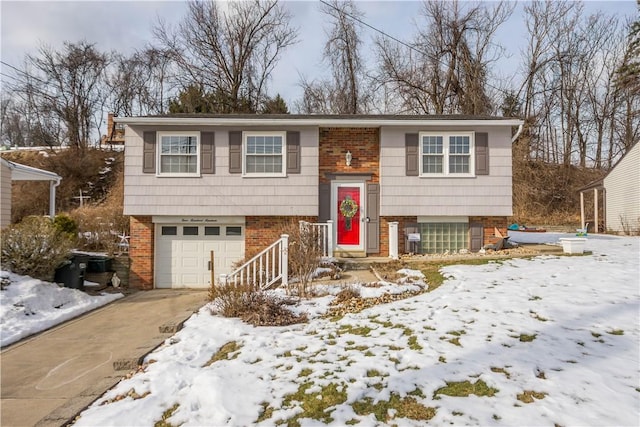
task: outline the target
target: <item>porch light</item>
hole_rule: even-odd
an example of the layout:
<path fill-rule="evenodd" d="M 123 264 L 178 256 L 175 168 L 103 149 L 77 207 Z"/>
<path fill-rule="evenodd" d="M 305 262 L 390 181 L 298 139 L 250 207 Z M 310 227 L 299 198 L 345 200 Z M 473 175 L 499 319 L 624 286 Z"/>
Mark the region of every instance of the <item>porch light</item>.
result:
<path fill-rule="evenodd" d="M 352 157 L 352 153 L 349 151 L 348 150 L 345 156 L 346 164 L 346 166 L 351 166 Z"/>

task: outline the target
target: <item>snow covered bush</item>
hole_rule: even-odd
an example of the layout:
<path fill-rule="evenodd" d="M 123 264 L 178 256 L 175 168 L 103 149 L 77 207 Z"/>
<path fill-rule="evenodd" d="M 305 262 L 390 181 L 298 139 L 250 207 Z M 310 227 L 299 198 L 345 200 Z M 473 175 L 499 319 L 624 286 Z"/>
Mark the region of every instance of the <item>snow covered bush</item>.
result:
<path fill-rule="evenodd" d="M 9 226 L 1 232 L 1 260 L 2 268 L 17 274 L 26 275 L 43 280 L 52 280 L 56 268 L 63 263 L 73 247 L 73 243 L 66 233 L 60 231 L 51 220 L 45 217 L 31 216 L 25 218 L 22 222 Z"/>

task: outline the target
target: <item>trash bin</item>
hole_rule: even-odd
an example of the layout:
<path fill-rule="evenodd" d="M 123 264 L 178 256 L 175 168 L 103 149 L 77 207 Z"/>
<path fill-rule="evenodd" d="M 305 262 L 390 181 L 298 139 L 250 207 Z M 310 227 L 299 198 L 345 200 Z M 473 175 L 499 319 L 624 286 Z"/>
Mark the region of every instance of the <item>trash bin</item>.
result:
<path fill-rule="evenodd" d="M 112 258 L 104 256 L 91 256 L 88 260 L 87 272 L 92 273 L 101 273 L 108 272 L 112 271 Z"/>
<path fill-rule="evenodd" d="M 85 274 L 89 258 L 87 255 L 83 255 L 75 254 L 64 264 L 55 271 L 55 281 L 58 283 L 63 283 L 65 287 L 84 290 L 84 282 Z"/>

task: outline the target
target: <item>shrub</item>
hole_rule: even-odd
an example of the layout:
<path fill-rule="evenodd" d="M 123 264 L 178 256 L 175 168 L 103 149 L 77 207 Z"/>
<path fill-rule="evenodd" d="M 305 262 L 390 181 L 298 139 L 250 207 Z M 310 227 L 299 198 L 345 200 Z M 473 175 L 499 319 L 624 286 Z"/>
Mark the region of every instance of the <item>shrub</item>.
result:
<path fill-rule="evenodd" d="M 61 214 L 56 216 L 53 221 L 53 224 L 58 231 L 67 235 L 72 241 L 77 239 L 78 227 L 77 223 L 68 215 Z"/>
<path fill-rule="evenodd" d="M 297 278 L 295 293 L 299 296 L 308 296 L 310 291 L 309 287 L 313 279 L 313 274 L 321 264 L 322 248 L 320 242 L 320 237 L 315 230 L 306 223 L 302 222 L 290 221 L 283 228 L 281 234 L 289 234 L 288 263 L 291 275 Z M 290 286 L 290 292 L 294 289 Z"/>
<path fill-rule="evenodd" d="M 1 252 L 3 268 L 21 275 L 26 275 L 43 280 L 52 280 L 56 268 L 63 263 L 73 247 L 73 242 L 64 232 L 60 232 L 49 218 L 32 216 L 26 218 L 20 223 L 8 227 L 1 233 Z"/>
<path fill-rule="evenodd" d="M 214 311 L 226 317 L 239 317 L 244 321 L 255 326 L 283 326 L 307 321 L 306 315 L 296 315 L 285 307 L 292 301 L 280 298 L 272 294 L 265 292 L 254 286 L 248 285 L 218 285 L 210 286 L 209 293 L 209 299 L 212 303 Z"/>
<path fill-rule="evenodd" d="M 104 251 L 111 254 L 117 249 L 120 242 L 119 235 L 128 234 L 129 226 L 129 217 L 122 214 L 122 206 L 106 204 L 99 206 L 95 206 L 89 205 L 70 212 L 70 216 L 75 220 L 78 225 L 80 235 L 78 243 L 80 249 L 94 251 Z"/>

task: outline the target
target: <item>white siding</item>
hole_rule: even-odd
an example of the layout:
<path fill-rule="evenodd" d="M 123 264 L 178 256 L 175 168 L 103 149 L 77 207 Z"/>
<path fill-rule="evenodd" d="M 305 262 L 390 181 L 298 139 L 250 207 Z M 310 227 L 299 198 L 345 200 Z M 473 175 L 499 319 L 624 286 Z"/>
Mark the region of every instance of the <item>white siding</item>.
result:
<path fill-rule="evenodd" d="M 169 127 L 149 128 L 127 126 L 125 136 L 125 180 L 124 211 L 125 215 L 185 215 L 189 216 L 208 215 L 222 216 L 281 215 L 318 215 L 318 127 L 273 129 L 267 130 L 300 131 L 301 174 L 290 174 L 286 177 L 262 178 L 253 178 L 243 177 L 239 174 L 229 174 L 229 153 L 228 134 L 229 130 L 243 130 L 216 127 L 184 128 Z M 215 132 L 215 174 L 198 177 L 178 178 L 162 177 L 142 173 L 142 138 L 144 130 L 184 130 L 211 131 Z"/>
<path fill-rule="evenodd" d="M 471 128 L 467 127 L 453 128 L 401 128 L 381 127 L 380 176 L 381 206 L 380 215 L 385 216 L 512 216 L 512 153 L 510 127 L 502 127 Z M 490 174 L 472 177 L 424 178 L 413 176 L 406 176 L 405 167 L 405 133 L 425 131 L 448 131 L 451 130 L 488 132 L 490 159 Z"/>
<path fill-rule="evenodd" d="M 625 227 L 629 226 L 632 232 L 637 233 L 640 229 L 640 144 L 636 144 L 621 160 L 610 172 L 604 179 L 604 185 L 606 193 L 606 225 L 608 229 L 618 232 L 623 232 Z M 625 222 L 624 228 L 621 220 Z"/>
<path fill-rule="evenodd" d="M 11 169 L 2 161 L 0 165 L 0 228 L 3 228 L 9 225 L 11 221 L 11 192 L 12 188 L 11 173 Z"/>

